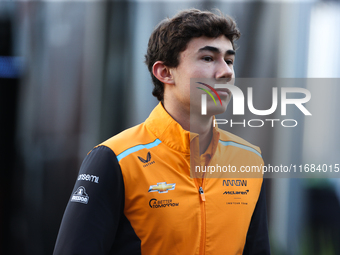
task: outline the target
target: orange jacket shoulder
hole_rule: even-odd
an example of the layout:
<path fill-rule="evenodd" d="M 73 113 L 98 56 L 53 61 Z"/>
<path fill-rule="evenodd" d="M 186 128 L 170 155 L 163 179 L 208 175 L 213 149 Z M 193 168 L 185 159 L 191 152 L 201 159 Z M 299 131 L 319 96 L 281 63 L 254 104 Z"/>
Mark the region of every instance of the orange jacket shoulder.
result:
<path fill-rule="evenodd" d="M 131 128 L 127 129 L 116 135 L 110 138 L 102 143 L 97 146 L 99 146 L 103 145 L 108 147 L 117 155 L 132 147 L 142 144 L 145 144 L 153 142 L 156 138 L 150 131 L 146 128 L 144 123 L 138 125 Z"/>

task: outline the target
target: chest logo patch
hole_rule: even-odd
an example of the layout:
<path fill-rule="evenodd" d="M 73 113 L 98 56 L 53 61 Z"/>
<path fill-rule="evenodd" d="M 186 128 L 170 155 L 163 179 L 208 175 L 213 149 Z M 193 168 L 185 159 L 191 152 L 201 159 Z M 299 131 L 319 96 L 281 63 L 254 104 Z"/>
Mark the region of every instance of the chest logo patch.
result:
<path fill-rule="evenodd" d="M 144 158 L 143 158 L 139 156 L 137 156 L 139 160 L 143 163 L 144 163 L 143 167 L 146 167 L 155 163 L 155 161 L 151 161 L 151 154 L 152 153 L 148 152 L 145 160 Z"/>
<path fill-rule="evenodd" d="M 226 191 L 222 194 L 225 195 L 248 195 L 249 190 L 244 190 L 246 191 Z"/>
<path fill-rule="evenodd" d="M 142 159 L 144 158 L 138 156 L 138 159 L 143 163 L 148 163 L 151 159 L 151 153 L 149 152 L 148 151 L 146 159 Z"/>
<path fill-rule="evenodd" d="M 158 191 L 160 193 L 166 193 L 170 190 L 174 190 L 175 188 L 176 183 L 168 184 L 165 182 L 159 182 L 161 183 L 157 183 L 157 185 L 151 185 L 148 191 L 149 192 L 156 192 Z"/>

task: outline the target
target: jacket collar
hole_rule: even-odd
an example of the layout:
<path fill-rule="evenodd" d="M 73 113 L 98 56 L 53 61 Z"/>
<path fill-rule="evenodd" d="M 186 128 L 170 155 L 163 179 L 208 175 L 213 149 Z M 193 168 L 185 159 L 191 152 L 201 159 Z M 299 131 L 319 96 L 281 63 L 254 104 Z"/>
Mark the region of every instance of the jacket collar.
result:
<path fill-rule="evenodd" d="M 171 148 L 177 151 L 190 155 L 190 151 L 191 153 L 191 158 L 201 158 L 200 161 L 204 158 L 205 163 L 209 162 L 216 150 L 218 144 L 219 138 L 219 132 L 217 126 L 213 128 L 213 137 L 211 142 L 208 148 L 205 153 L 199 156 L 199 139 L 198 134 L 187 131 L 182 128 L 182 126 L 173 119 L 164 108 L 160 102 L 154 109 L 146 120 L 145 123 L 146 127 L 158 138 L 165 144 Z M 191 145 L 191 152 L 190 150 Z"/>
<path fill-rule="evenodd" d="M 164 143 L 171 148 L 175 150 L 186 154 L 190 154 L 190 132 L 183 129 L 180 124 L 175 121 L 168 113 L 164 108 L 160 102 L 154 109 L 146 120 L 145 123 L 146 127 L 158 138 Z"/>

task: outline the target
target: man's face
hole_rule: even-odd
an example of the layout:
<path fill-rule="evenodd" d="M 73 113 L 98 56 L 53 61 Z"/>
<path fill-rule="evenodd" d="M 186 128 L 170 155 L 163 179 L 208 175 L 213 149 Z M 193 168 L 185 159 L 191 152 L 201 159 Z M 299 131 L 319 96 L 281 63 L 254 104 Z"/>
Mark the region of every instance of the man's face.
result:
<path fill-rule="evenodd" d="M 212 87 L 217 83 L 224 83 L 232 81 L 234 77 L 234 71 L 233 66 L 235 58 L 235 52 L 231 43 L 223 34 L 220 37 L 216 38 L 201 37 L 192 39 L 188 44 L 186 50 L 180 53 L 179 65 L 171 70 L 176 87 L 174 91 L 179 104 L 186 110 L 191 109 L 191 113 L 196 112 L 200 112 L 201 108 L 201 95 L 207 93 L 197 87 L 203 88 L 211 92 L 218 102 L 216 105 L 212 99 L 208 94 L 207 99 L 207 115 L 214 115 L 224 112 L 231 98 L 231 94 L 229 90 L 223 89 L 216 89 L 217 93 L 222 101 L 222 106 L 220 103 L 215 94 L 207 86 L 198 84 L 192 84 L 190 89 L 190 78 L 209 78 L 210 84 L 206 84 Z"/>

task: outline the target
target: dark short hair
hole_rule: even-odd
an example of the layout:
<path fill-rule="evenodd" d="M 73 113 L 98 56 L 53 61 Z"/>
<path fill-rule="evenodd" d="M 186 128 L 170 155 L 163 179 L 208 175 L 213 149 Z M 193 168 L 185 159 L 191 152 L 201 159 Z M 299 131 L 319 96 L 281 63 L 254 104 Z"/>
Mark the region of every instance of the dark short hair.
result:
<path fill-rule="evenodd" d="M 166 67 L 174 68 L 179 65 L 179 56 L 181 52 L 185 50 L 189 41 L 193 38 L 204 36 L 212 38 L 216 38 L 224 34 L 231 42 L 235 50 L 235 45 L 234 41 L 240 38 L 240 32 L 235 22 L 231 17 L 224 15 L 220 12 L 217 14 L 207 11 L 201 11 L 197 9 L 188 9 L 180 12 L 172 18 L 167 18 L 160 22 L 151 34 L 148 45 L 147 53 L 145 56 L 145 62 L 147 65 L 153 81 L 154 87 L 152 94 L 160 101 L 163 101 L 164 93 L 164 84 L 155 77 L 152 72 L 152 67 L 156 61 L 162 61 Z"/>

